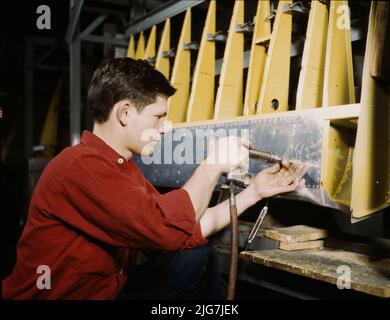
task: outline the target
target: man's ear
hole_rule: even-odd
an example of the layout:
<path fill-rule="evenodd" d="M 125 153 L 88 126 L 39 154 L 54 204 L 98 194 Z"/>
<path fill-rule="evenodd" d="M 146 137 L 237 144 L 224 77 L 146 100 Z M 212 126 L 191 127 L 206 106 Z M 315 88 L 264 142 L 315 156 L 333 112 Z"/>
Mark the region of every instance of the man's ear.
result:
<path fill-rule="evenodd" d="M 129 117 L 132 108 L 133 109 L 134 108 L 128 100 L 121 100 L 123 101 L 119 101 L 114 108 L 115 109 L 117 110 L 115 112 L 117 120 L 121 123 L 120 124 L 124 127 L 128 125 Z"/>

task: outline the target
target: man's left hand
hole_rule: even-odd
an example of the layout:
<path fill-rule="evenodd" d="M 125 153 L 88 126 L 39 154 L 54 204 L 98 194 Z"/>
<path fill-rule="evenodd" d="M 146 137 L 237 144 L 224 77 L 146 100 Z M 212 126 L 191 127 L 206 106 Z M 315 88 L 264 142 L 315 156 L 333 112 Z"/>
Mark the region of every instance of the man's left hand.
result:
<path fill-rule="evenodd" d="M 268 198 L 283 193 L 294 191 L 300 186 L 304 185 L 304 179 L 302 179 L 308 168 L 303 164 L 299 164 L 293 161 L 283 160 L 281 165 L 278 163 L 269 168 L 263 170 L 257 174 L 251 183 L 250 186 L 254 188 L 256 194 L 259 199 Z"/>

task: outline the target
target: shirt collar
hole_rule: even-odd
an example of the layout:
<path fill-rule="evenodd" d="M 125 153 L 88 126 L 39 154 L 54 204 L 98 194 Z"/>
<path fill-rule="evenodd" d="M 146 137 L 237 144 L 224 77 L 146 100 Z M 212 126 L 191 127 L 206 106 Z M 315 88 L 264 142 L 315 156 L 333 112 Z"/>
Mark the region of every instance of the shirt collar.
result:
<path fill-rule="evenodd" d="M 116 163 L 121 164 L 123 163 L 127 160 L 123 157 L 113 149 L 100 138 L 91 132 L 87 130 L 84 130 L 81 137 L 80 142 L 81 144 L 94 147 L 95 148 L 102 154 L 106 156 Z"/>

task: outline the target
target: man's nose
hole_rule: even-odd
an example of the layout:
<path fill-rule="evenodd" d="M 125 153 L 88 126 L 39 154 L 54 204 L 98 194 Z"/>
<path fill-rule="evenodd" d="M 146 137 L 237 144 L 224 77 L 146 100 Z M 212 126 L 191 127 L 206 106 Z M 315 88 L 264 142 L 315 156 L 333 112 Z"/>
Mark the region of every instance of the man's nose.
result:
<path fill-rule="evenodd" d="M 161 133 L 161 135 L 165 134 L 168 129 L 167 126 L 166 118 L 164 117 L 160 123 L 159 124 L 158 131 L 160 135 Z"/>

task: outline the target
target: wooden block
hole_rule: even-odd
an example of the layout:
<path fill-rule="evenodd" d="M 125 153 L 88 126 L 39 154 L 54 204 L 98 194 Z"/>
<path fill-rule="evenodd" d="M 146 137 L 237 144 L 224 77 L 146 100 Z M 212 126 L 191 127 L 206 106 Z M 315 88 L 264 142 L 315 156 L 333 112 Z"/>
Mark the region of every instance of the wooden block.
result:
<path fill-rule="evenodd" d="M 280 242 L 279 245 L 279 249 L 288 251 L 301 250 L 309 249 L 322 248 L 324 243 L 324 241 L 322 240 L 317 240 L 313 241 L 309 241 L 293 243 L 285 242 Z"/>
<path fill-rule="evenodd" d="M 295 226 L 274 229 L 265 231 L 265 236 L 283 242 L 294 243 L 308 241 L 316 240 L 325 238 L 328 234 L 327 230 L 311 227 L 303 225 L 297 225 Z"/>

